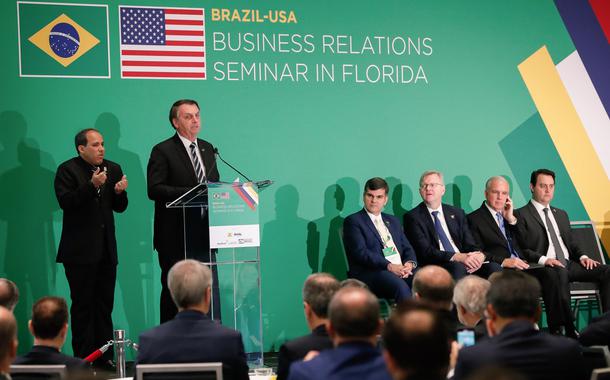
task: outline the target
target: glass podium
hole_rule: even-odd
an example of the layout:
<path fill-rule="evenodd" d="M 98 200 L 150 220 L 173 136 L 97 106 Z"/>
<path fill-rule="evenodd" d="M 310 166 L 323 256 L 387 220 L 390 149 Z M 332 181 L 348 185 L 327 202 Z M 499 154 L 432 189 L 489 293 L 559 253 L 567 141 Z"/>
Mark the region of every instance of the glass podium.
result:
<path fill-rule="evenodd" d="M 249 365 L 254 367 L 263 365 L 263 331 L 260 254 L 258 219 L 258 192 L 271 185 L 272 180 L 253 182 L 212 182 L 199 184 L 172 202 L 167 203 L 166 207 L 181 210 L 184 233 L 184 258 L 197 260 L 213 269 L 213 278 L 212 301 L 210 307 L 210 315 L 212 319 L 241 332 Z M 244 219 L 248 221 L 244 227 L 240 224 Z"/>

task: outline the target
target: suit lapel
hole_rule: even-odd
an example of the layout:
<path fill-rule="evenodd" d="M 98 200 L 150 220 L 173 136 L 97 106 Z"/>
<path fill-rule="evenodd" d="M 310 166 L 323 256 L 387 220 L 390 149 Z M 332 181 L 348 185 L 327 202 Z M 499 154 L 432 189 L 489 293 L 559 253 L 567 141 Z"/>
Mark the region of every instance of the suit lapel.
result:
<path fill-rule="evenodd" d="M 489 210 L 485 204 L 484 202 L 481 208 L 482 216 L 485 222 L 491 230 L 495 232 L 495 233 L 499 239 L 504 242 L 504 245 L 507 246 L 507 241 L 505 237 L 502 233 L 494 217 L 489 211 Z M 506 227 L 505 225 L 505 230 L 507 230 Z"/>
<path fill-rule="evenodd" d="M 540 226 L 546 232 L 546 228 L 537 210 L 534 205 L 530 202 L 528 202 L 527 207 L 526 209 L 529 211 L 534 220 L 536 220 Z"/>
<path fill-rule="evenodd" d="M 435 238 L 435 242 L 436 241 L 440 240 L 436 231 L 432 217 L 428 211 L 427 207 L 424 202 L 421 202 L 419 207 L 419 211 L 421 215 L 421 217 L 424 222 L 424 223 L 428 230 L 428 233 Z"/>
<path fill-rule="evenodd" d="M 191 179 L 193 184 L 197 184 L 198 182 L 193 166 L 193 164 L 189 155 L 189 152 L 187 152 L 180 138 L 177 133 L 174 136 L 175 147 L 178 155 L 187 169 L 187 172 L 190 173 Z"/>
<path fill-rule="evenodd" d="M 458 227 L 455 214 L 450 210 L 447 209 L 444 204 L 442 206 L 443 214 L 446 223 L 450 234 L 451 234 L 452 239 L 456 245 L 461 241 Z M 461 251 L 461 247 L 457 247 L 460 249 Z"/>
<path fill-rule="evenodd" d="M 371 232 L 377 239 L 382 245 L 384 243 L 383 242 L 380 235 L 368 214 L 364 208 L 361 212 L 361 219 L 362 217 L 364 223 L 371 231 Z"/>

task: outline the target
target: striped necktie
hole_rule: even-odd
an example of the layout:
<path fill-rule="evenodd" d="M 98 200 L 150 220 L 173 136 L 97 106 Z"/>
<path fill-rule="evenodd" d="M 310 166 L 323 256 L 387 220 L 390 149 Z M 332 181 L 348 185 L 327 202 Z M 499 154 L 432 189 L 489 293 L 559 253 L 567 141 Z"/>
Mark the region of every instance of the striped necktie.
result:
<path fill-rule="evenodd" d="M 193 141 L 190 145 L 190 147 L 191 157 L 193 162 L 196 175 L 199 183 L 205 182 L 205 176 L 199 159 L 196 151 L 197 147 L 195 143 Z"/>

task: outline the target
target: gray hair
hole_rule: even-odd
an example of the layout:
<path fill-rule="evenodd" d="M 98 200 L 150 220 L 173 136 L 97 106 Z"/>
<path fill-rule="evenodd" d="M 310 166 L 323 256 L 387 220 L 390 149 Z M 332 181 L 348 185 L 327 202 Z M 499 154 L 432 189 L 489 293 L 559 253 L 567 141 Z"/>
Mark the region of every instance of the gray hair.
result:
<path fill-rule="evenodd" d="M 486 299 L 488 291 L 490 287 L 490 282 L 475 275 L 469 275 L 458 281 L 454 289 L 453 302 L 457 305 L 461 306 L 468 311 L 482 316 L 486 307 L 487 301 Z"/>
<path fill-rule="evenodd" d="M 192 306 L 200 304 L 204 299 L 207 289 L 212 286 L 212 273 L 210 269 L 199 261 L 189 259 L 178 261 L 170 270 L 168 276 L 168 287 L 173 300 L 178 307 L 183 309 Z"/>
<path fill-rule="evenodd" d="M 435 175 L 439 176 L 441 184 L 445 185 L 444 184 L 444 178 L 442 172 L 435 170 L 426 170 L 428 171 L 424 171 L 420 177 L 419 182 L 419 187 L 421 187 L 425 178 L 426 177 L 430 175 Z"/>
<path fill-rule="evenodd" d="M 509 184 L 508 183 L 508 181 L 502 176 L 492 176 L 486 181 L 485 186 L 485 190 L 487 191 L 490 189 L 492 182 L 497 181 L 498 181 Z"/>
<path fill-rule="evenodd" d="M 303 287 L 303 301 L 307 303 L 318 317 L 322 318 L 326 318 L 328 314 L 328 306 L 333 296 L 340 287 L 338 280 L 330 274 L 326 273 L 316 273 L 307 277 Z"/>

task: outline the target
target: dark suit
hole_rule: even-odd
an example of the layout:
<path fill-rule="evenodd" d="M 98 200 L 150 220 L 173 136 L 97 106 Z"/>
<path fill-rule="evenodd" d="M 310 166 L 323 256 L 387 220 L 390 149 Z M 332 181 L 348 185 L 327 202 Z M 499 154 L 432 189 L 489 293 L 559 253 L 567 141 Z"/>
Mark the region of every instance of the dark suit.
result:
<path fill-rule="evenodd" d="M 288 377 L 290 365 L 294 362 L 302 359 L 306 356 L 308 352 L 313 350 L 320 351 L 333 348 L 333 344 L 328 335 L 325 325 L 321 324 L 314 329 L 311 334 L 291 340 L 286 342 L 279 348 L 278 359 L 277 380 L 284 380 Z"/>
<path fill-rule="evenodd" d="M 289 380 L 351 380 L 355 379 L 362 380 L 390 380 L 391 377 L 387 370 L 385 363 L 380 351 L 366 342 L 349 342 L 340 345 L 334 349 L 324 351 L 312 360 L 305 362 L 295 362 L 290 368 Z"/>
<path fill-rule="evenodd" d="M 441 266 L 449 271 L 454 279 L 458 280 L 468 274 L 464 264 L 450 260 L 454 254 L 440 249 L 439 244 L 439 237 L 437 233 L 431 216 L 425 203 L 423 202 L 404 215 L 404 227 L 406 235 L 417 253 L 418 261 L 421 265 L 433 264 Z M 451 237 L 459 252 L 466 253 L 480 250 L 471 233 L 463 210 L 446 204 L 442 204 L 442 211 Z M 495 263 L 483 264 L 475 274 L 487 277 L 493 272 L 502 269 Z M 486 260 L 489 259 L 486 254 Z"/>
<path fill-rule="evenodd" d="M 224 327 L 200 312 L 192 310 L 186 310 L 178 313 L 175 318 L 141 334 L 139 338 L 139 350 L 135 364 L 188 363 L 211 362 L 223 362 L 223 378 L 228 380 L 235 379 L 248 379 L 248 368 L 241 334 L 234 330 Z"/>
<path fill-rule="evenodd" d="M 610 304 L 610 267 L 606 265 L 601 265 L 591 270 L 586 270 L 580 263 L 580 257 L 587 254 L 572 238 L 568 214 L 563 210 L 550 206 L 551 211 L 559 229 L 558 233 L 568 251 L 569 258 L 566 269 L 558 267 L 553 271 L 555 275 L 554 284 L 561 288 L 561 295 L 566 315 L 571 315 L 570 304 L 569 282 L 577 281 L 597 282 L 600 286 L 603 307 L 606 312 Z M 530 262 L 538 262 L 541 257 L 547 254 L 549 247 L 546 227 L 534 205 L 529 201 L 525 206 L 517 210 L 515 214 L 518 220 L 517 225 L 517 238 L 524 254 Z M 572 323 L 571 316 L 566 323 Z"/>
<path fill-rule="evenodd" d="M 505 222 L 505 229 L 507 238 L 505 238 L 494 218 L 484 202 L 480 208 L 468 215 L 468 219 L 474 239 L 490 259 L 500 264 L 506 259 L 511 258 L 511 252 L 509 251 L 508 238 L 513 249 L 523 261 L 528 261 L 526 257 L 522 254 L 522 250 L 516 237 L 517 233 L 517 225 L 511 225 Z M 569 306 L 564 305 L 562 299 L 561 286 L 558 282 L 558 278 L 555 273 L 556 269 L 549 267 L 543 267 L 541 268 L 533 268 L 526 271 L 529 274 L 535 277 L 541 283 L 542 291 L 542 296 L 545 303 L 548 325 L 551 331 L 556 331 L 562 325 L 568 325 L 568 329 L 572 327 Z"/>
<path fill-rule="evenodd" d="M 128 205 L 127 193 L 115 194 L 114 185 L 121 180 L 123 173 L 120 166 L 113 162 L 104 160 L 100 167 L 107 169 L 107 180 L 99 191 L 93 186 L 91 179 L 94 167 L 78 156 L 61 164 L 58 168 L 54 182 L 56 196 L 63 213 L 63 227 L 56 262 L 63 263 L 70 290 L 72 303 L 71 312 L 72 346 L 75 356 L 85 357 L 114 337 L 111 315 L 113 307 L 117 259 L 117 247 L 115 235 L 114 212 L 123 212 Z M 104 358 L 112 358 L 112 351 L 108 351 Z"/>
<path fill-rule="evenodd" d="M 536 330 L 531 322 L 521 320 L 512 322 L 504 327 L 500 334 L 469 347 L 462 348 L 459 353 L 454 376 L 455 380 L 464 380 L 477 369 L 486 366 L 503 366 L 520 372 L 530 380 L 585 380 L 584 362 L 579 345 L 576 341 L 568 338 L 555 336 Z"/>
<path fill-rule="evenodd" d="M 412 276 L 405 280 L 387 270 L 387 266 L 390 262 L 383 255 L 384 246 L 380 235 L 365 209 L 346 217 L 343 227 L 343 240 L 349 265 L 349 275 L 366 283 L 374 294 L 381 298 L 389 298 L 398 301 L 411 297 L 410 283 Z M 403 265 L 408 261 L 416 262 L 416 255 L 410 243 L 404 235 L 399 220 L 395 217 L 381 212 L 381 217 L 391 235 L 395 245 L 400 254 Z"/>
<path fill-rule="evenodd" d="M 63 354 L 60 351 L 53 347 L 38 345 L 40 346 L 33 346 L 29 352 L 21 356 L 19 356 L 14 360 L 13 364 L 20 365 L 58 365 L 65 364 L 67 369 L 84 369 L 89 367 L 89 363 L 81 359 Z"/>
<path fill-rule="evenodd" d="M 161 276 L 162 288 L 160 306 L 161 323 L 172 319 L 177 311 L 167 287 L 167 275 L 172 266 L 177 262 L 185 258 L 184 233 L 183 217 L 182 210 L 166 208 L 166 203 L 173 201 L 198 184 L 196 174 L 190 157 L 179 136 L 175 134 L 174 136 L 158 144 L 152 149 L 147 169 L 148 198 L 155 201 L 154 226 L 154 247 L 157 251 L 161 270 Z M 205 261 L 210 261 L 214 258 L 209 256 L 209 240 L 207 211 L 202 215 L 200 208 L 188 208 L 186 218 L 190 222 L 186 229 L 192 245 L 189 249 L 189 258 L 195 258 Z M 219 180 L 219 173 L 216 166 L 213 145 L 201 139 L 197 139 L 197 143 L 202 159 L 208 181 L 215 182 Z M 216 289 L 214 301 L 218 299 Z M 215 288 L 219 285 L 214 281 Z"/>
<path fill-rule="evenodd" d="M 610 312 L 607 312 L 593 319 L 589 325 L 580 333 L 579 341 L 582 345 L 586 346 L 601 345 L 610 347 Z"/>

